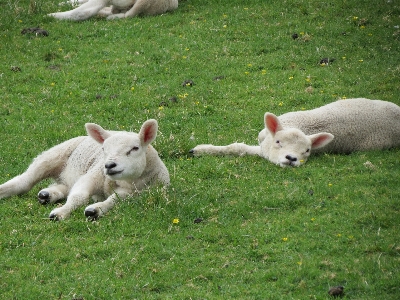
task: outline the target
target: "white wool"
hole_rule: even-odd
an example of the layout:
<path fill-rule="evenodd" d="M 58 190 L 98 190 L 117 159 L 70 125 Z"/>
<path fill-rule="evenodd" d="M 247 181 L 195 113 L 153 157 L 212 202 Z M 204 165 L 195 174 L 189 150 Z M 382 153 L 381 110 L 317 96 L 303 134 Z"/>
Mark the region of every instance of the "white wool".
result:
<path fill-rule="evenodd" d="M 151 185 L 160 183 L 165 186 L 169 184 L 169 172 L 159 157 L 157 152 L 150 144 L 156 137 L 158 126 L 157 121 L 150 119 L 143 124 L 139 133 L 112 131 L 107 131 L 98 125 L 90 123 L 85 125 L 89 136 L 83 136 L 71 139 L 44 152 L 38 156 L 24 173 L 0 185 L 0 199 L 27 192 L 32 189 L 35 184 L 46 178 L 53 178 L 56 183 L 40 191 L 38 195 L 41 204 L 54 203 L 62 199 L 67 198 L 66 204 L 55 209 L 50 213 L 50 218 L 60 220 L 68 217 L 72 211 L 81 206 L 88 204 L 91 198 L 99 202 L 93 204 L 86 207 L 85 212 L 86 216 L 93 219 L 100 217 L 113 207 L 117 201 L 137 193 Z"/>
<path fill-rule="evenodd" d="M 178 0 L 77 0 L 79 1 L 70 0 L 69 3 L 80 5 L 73 10 L 48 14 L 48 15 L 61 20 L 67 20 L 80 21 L 88 19 L 93 16 L 98 15 L 105 16 L 109 19 L 114 19 L 135 17 L 141 15 L 157 15 L 177 9 L 178 5 Z"/>
<path fill-rule="evenodd" d="M 361 98 L 340 100 L 312 110 L 304 111 L 290 112 L 277 117 L 273 114 L 267 112 L 264 117 L 265 128 L 258 134 L 259 146 L 250 146 L 240 143 L 236 143 L 226 146 L 199 145 L 190 151 L 195 155 L 207 154 L 216 155 L 258 155 L 282 166 L 298 166 L 306 161 L 311 152 L 351 153 L 349 152 L 391 148 L 400 146 L 400 107 L 393 103 L 379 100 L 372 100 Z"/>

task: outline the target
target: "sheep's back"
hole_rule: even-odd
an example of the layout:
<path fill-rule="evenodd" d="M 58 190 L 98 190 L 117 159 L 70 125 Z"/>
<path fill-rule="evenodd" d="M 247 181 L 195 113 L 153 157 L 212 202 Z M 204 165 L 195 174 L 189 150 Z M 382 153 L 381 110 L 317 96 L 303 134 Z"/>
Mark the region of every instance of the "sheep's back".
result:
<path fill-rule="evenodd" d="M 381 149 L 395 147 L 400 145 L 400 107 L 393 103 L 377 100 L 371 100 L 360 98 L 355 99 L 340 100 L 312 110 L 286 113 L 278 117 L 284 128 L 293 127 L 298 128 L 308 135 L 320 132 L 329 132 L 335 136 L 334 140 L 324 148 L 318 149 L 318 152 L 328 152 L 349 153 L 355 151 L 377 149 Z"/>
<path fill-rule="evenodd" d="M 60 176 L 63 182 L 70 186 L 74 184 L 79 177 L 85 174 L 90 170 L 96 172 L 102 172 L 103 164 L 102 162 L 104 154 L 103 156 L 102 146 L 91 138 L 89 137 L 84 137 L 81 142 L 77 146 L 68 159 L 65 164 L 64 170 Z"/>

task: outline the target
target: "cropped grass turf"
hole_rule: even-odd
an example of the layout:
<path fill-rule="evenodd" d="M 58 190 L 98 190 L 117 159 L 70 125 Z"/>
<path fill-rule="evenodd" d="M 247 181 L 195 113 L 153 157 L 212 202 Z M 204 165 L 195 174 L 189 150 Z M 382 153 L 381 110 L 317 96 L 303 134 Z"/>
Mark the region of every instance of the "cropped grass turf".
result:
<path fill-rule="evenodd" d="M 0 200 L 0 299 L 329 299 L 327 291 L 332 286 L 345 286 L 345 299 L 399 299 L 400 153 L 398 149 L 338 155 L 313 155 L 304 167 L 283 169 L 257 157 L 190 157 L 187 152 L 198 143 L 210 143 L 222 145 L 238 141 L 256 145 L 264 112 L 269 111 L 278 115 L 289 111 L 314 108 L 341 98 L 363 97 L 391 101 L 400 105 L 400 3 L 396 1 L 285 1 L 182 0 L 177 11 L 160 16 L 113 21 L 97 18 L 82 22 L 62 22 L 46 17 L 47 13 L 70 8 L 57 6 L 59 1 L 0 1 L 0 52 L 2 60 L 0 67 L 0 182 L 4 182 L 24 171 L 35 156 L 52 146 L 72 137 L 85 134 L 84 123 L 94 122 L 113 130 L 138 130 L 145 119 L 154 118 L 159 121 L 159 133 L 154 145 L 170 171 L 171 185 L 167 193 L 154 189 L 120 203 L 100 221 L 86 222 L 81 208 L 64 222 L 52 222 L 47 219 L 52 207 L 39 205 L 36 193 L 50 182 L 42 182 L 28 194 Z M 45 37 L 21 33 L 22 29 L 38 26 L 49 32 Z M 322 58 L 336 59 L 327 65 L 319 64 Z"/>

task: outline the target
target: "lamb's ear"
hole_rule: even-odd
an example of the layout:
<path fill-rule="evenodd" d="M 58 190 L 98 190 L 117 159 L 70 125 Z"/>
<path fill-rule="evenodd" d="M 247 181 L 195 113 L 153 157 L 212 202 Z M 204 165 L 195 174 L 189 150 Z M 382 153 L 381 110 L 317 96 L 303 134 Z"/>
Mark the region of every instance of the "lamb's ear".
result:
<path fill-rule="evenodd" d="M 264 116 L 264 121 L 266 129 L 274 136 L 278 131 L 283 130 L 283 128 L 278 119 L 278 117 L 271 113 L 267 112 L 266 112 Z"/>
<path fill-rule="evenodd" d="M 85 126 L 88 135 L 98 142 L 98 143 L 103 144 L 103 143 L 111 134 L 100 126 L 96 124 L 92 123 L 86 123 Z"/>
<path fill-rule="evenodd" d="M 323 132 L 321 133 L 311 135 L 307 136 L 311 139 L 312 145 L 312 149 L 317 149 L 325 146 L 331 142 L 334 138 L 334 137 L 332 134 Z"/>
<path fill-rule="evenodd" d="M 146 145 L 150 144 L 156 137 L 157 135 L 158 126 L 158 122 L 157 121 L 153 119 L 150 119 L 145 122 L 144 123 L 141 128 L 139 133 L 139 137 L 143 144 Z"/>

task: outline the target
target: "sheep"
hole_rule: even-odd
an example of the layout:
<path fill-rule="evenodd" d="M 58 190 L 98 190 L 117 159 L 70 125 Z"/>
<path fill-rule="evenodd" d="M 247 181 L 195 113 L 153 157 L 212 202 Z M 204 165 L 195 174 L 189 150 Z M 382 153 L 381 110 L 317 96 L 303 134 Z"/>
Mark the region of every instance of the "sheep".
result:
<path fill-rule="evenodd" d="M 69 11 L 52 13 L 47 15 L 57 19 L 64 20 L 82 21 L 98 14 L 102 16 L 107 16 L 107 19 L 115 19 L 135 17 L 141 15 L 156 15 L 177 9 L 178 5 L 178 0 L 76 0 L 69 0 L 70 3 L 79 5 L 78 7 Z M 111 5 L 111 8 L 106 6 Z"/>
<path fill-rule="evenodd" d="M 41 204 L 53 204 L 67 197 L 65 204 L 52 210 L 49 216 L 50 220 L 62 220 L 68 218 L 75 209 L 88 204 L 91 198 L 98 202 L 85 207 L 84 214 L 88 219 L 94 220 L 102 216 L 114 207 L 116 202 L 129 196 L 136 194 L 151 185 L 162 184 L 164 189 L 170 182 L 168 170 L 159 157 L 157 151 L 149 144 L 156 138 L 158 127 L 157 120 L 151 119 L 143 123 L 139 133 L 120 131 L 107 131 L 97 124 L 91 123 L 85 124 L 88 136 L 81 136 L 73 138 L 53 147 L 36 157 L 26 171 L 10 180 L 0 186 L 0 199 L 25 193 L 31 190 L 35 184 L 47 178 L 54 178 L 56 182 L 38 193 L 38 199 Z"/>
<path fill-rule="evenodd" d="M 218 155 L 257 155 L 283 167 L 291 166 L 296 167 L 306 162 L 311 152 L 347 153 L 377 149 L 386 149 L 400 146 L 400 107 L 393 103 L 379 100 L 371 100 L 363 98 L 340 100 L 312 110 L 305 111 L 289 112 L 278 117 L 268 111 L 264 116 L 265 128 L 258 135 L 259 146 L 251 146 L 241 143 L 234 143 L 227 146 L 199 145 L 189 151 L 196 156 L 203 154 Z"/>

